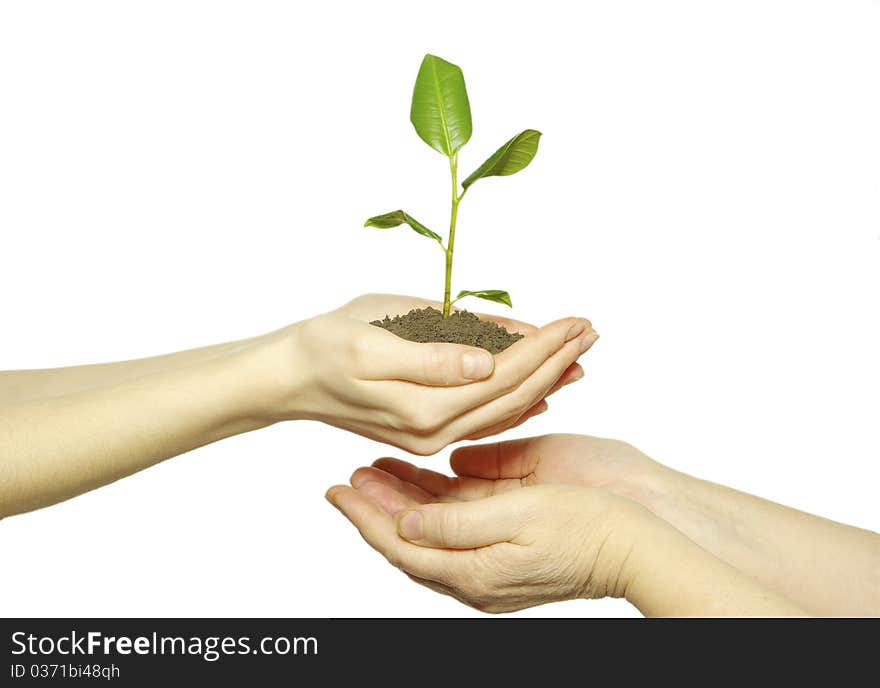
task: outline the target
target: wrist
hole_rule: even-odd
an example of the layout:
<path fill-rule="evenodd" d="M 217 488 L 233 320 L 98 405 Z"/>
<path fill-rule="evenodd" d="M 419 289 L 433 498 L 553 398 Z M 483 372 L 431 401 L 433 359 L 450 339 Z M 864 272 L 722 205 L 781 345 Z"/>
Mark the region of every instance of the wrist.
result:
<path fill-rule="evenodd" d="M 609 488 L 612 492 L 636 503 L 655 515 L 664 518 L 680 503 L 687 491 L 687 482 L 693 478 L 645 457 L 646 461 L 643 465 L 631 468 L 623 473 Z"/>
<path fill-rule="evenodd" d="M 717 593 L 728 584 L 728 578 L 741 575 L 704 550 L 668 523 L 644 508 L 641 517 L 632 521 L 631 544 L 630 554 L 621 570 L 620 583 L 616 596 L 624 598 L 646 616 L 706 616 L 720 613 L 715 607 Z"/>
<path fill-rule="evenodd" d="M 657 517 L 643 524 L 640 536 L 627 563 L 628 569 L 624 578 L 626 585 L 623 596 L 647 617 L 794 616 L 804 615 L 804 611 L 787 599 L 778 595 L 704 549 L 675 528 Z"/>
<path fill-rule="evenodd" d="M 658 565 L 663 566 L 660 557 L 664 551 L 664 544 L 668 539 L 668 525 L 641 504 L 627 500 L 622 500 L 616 522 L 618 533 L 625 555 L 621 557 L 614 583 L 608 587 L 608 595 L 617 598 L 624 598 L 638 607 L 632 596 L 639 592 L 639 584 L 645 574 L 650 575 Z"/>
<path fill-rule="evenodd" d="M 302 350 L 300 343 L 301 323 L 296 323 L 279 330 L 254 338 L 248 347 L 235 356 L 235 364 L 245 388 L 243 400 L 249 411 L 269 424 L 281 421 L 308 418 L 308 412 L 303 402 L 307 398 L 305 372 L 310 368 L 297 360 Z"/>
<path fill-rule="evenodd" d="M 596 538 L 602 542 L 597 548 L 585 547 L 569 536 L 565 540 L 574 546 L 570 557 L 575 558 L 579 553 L 585 556 L 579 568 L 586 576 L 579 596 L 588 599 L 605 597 L 626 598 L 633 582 L 647 565 L 651 554 L 644 550 L 650 546 L 656 534 L 663 532 L 655 526 L 661 521 L 647 509 L 634 501 L 615 495 L 602 488 L 588 488 L 589 494 L 584 504 L 586 512 L 578 519 L 590 524 L 588 539 Z M 601 500 L 605 503 L 597 512 L 595 506 Z"/>

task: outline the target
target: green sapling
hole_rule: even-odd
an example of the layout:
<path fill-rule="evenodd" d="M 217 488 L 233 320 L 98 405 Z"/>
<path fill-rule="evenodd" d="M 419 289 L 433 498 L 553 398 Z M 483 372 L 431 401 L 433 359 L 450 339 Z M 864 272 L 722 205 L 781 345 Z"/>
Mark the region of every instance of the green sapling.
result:
<path fill-rule="evenodd" d="M 402 210 L 398 210 L 369 218 L 365 223 L 366 227 L 390 228 L 405 224 L 418 233 L 438 242 L 445 255 L 445 283 L 442 314 L 444 318 L 448 317 L 454 303 L 468 295 L 512 306 L 508 292 L 501 290 L 460 291 L 455 298 L 451 298 L 451 281 L 458 207 L 468 190 L 476 181 L 485 177 L 511 175 L 527 167 L 536 154 L 541 133 L 531 129 L 524 130 L 505 143 L 458 186 L 458 151 L 470 139 L 472 131 L 471 113 L 463 75 L 459 67 L 431 54 L 424 56 L 415 84 L 412 101 L 410 119 L 419 137 L 435 150 L 447 156 L 450 168 L 452 185 L 450 221 L 448 239 L 444 245 L 443 238 Z"/>

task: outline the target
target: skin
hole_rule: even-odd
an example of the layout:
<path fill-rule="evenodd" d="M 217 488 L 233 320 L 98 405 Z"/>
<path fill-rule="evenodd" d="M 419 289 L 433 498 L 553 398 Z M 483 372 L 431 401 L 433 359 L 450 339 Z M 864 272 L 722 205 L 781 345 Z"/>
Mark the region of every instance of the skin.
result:
<path fill-rule="evenodd" d="M 553 435 L 456 449 L 451 459 L 454 478 L 387 457 L 353 473 L 350 486 L 331 487 L 327 498 L 349 518 L 371 545 L 420 583 L 489 612 L 509 611 L 547 602 L 582 597 L 625 597 L 648 616 L 694 616 L 880 615 L 880 535 L 827 520 L 671 470 L 623 442 L 575 435 Z"/>
<path fill-rule="evenodd" d="M 339 309 L 259 337 L 143 360 L 50 370 L 0 372 L 0 517 L 42 507 L 90 490 L 197 447 L 286 420 L 315 419 L 422 455 L 435 453 L 453 441 L 490 434 L 511 427 L 546 409 L 545 396 L 584 375 L 576 361 L 599 337 L 585 318 L 566 318 L 541 328 L 501 319 L 503 324 L 527 335 L 496 358 L 481 349 L 450 344 L 414 344 L 367 323 L 375 318 L 437 303 L 408 297 L 373 295 L 358 298 Z"/>

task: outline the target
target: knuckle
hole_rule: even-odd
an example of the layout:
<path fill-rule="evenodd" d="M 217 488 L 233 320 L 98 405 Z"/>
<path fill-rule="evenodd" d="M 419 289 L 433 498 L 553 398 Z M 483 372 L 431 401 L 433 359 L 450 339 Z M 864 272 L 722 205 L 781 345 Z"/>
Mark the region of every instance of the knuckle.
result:
<path fill-rule="evenodd" d="M 453 369 L 453 361 L 449 353 L 445 348 L 435 345 L 429 345 L 424 357 L 423 362 L 424 369 L 423 371 L 424 377 L 428 383 L 439 386 L 451 384 L 457 377 Z"/>
<path fill-rule="evenodd" d="M 300 341 L 305 345 L 311 347 L 317 345 L 321 340 L 321 324 L 323 316 L 317 316 L 298 323 L 297 327 L 297 331 Z"/>
<path fill-rule="evenodd" d="M 531 407 L 533 401 L 528 393 L 520 389 L 508 394 L 503 407 L 503 417 L 512 420 L 516 420 Z"/>
<path fill-rule="evenodd" d="M 351 338 L 349 344 L 349 353 L 356 367 L 359 369 L 365 366 L 367 362 L 375 356 L 375 352 L 373 344 L 370 338 L 362 335 L 358 335 Z"/>
<path fill-rule="evenodd" d="M 505 379 L 503 383 L 499 384 L 497 388 L 497 394 L 500 396 L 506 396 L 516 392 L 522 384 L 526 376 L 524 375 L 515 375 L 507 379 Z"/>
<path fill-rule="evenodd" d="M 436 416 L 429 406 L 418 404 L 412 404 L 403 411 L 403 419 L 407 427 L 408 431 L 421 434 L 426 434 L 431 433 L 437 430 L 439 426 Z"/>
<path fill-rule="evenodd" d="M 398 569 L 402 569 L 402 561 L 399 552 L 395 549 L 386 552 L 385 556 L 389 564 Z"/>
<path fill-rule="evenodd" d="M 450 402 L 446 403 L 440 403 L 435 406 L 435 427 L 432 429 L 436 432 L 443 428 L 447 427 L 453 420 L 461 414 L 461 408 Z"/>
<path fill-rule="evenodd" d="M 460 528 L 460 522 L 458 512 L 454 509 L 444 509 L 440 517 L 437 522 L 438 531 L 437 536 L 438 543 L 444 546 L 455 540 Z"/>
<path fill-rule="evenodd" d="M 428 437 L 414 437 L 409 439 L 404 448 L 411 453 L 420 456 L 429 456 L 435 454 L 444 448 L 445 443 L 436 439 Z"/>
<path fill-rule="evenodd" d="M 432 439 L 427 444 L 427 451 L 426 455 L 432 455 L 437 453 L 444 449 L 447 443 L 443 440 L 439 439 Z"/>

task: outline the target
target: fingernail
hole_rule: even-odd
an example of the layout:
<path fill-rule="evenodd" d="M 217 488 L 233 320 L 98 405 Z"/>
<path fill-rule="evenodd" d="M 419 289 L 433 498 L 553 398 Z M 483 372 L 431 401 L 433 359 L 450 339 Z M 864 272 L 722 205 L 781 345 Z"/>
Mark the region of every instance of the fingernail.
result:
<path fill-rule="evenodd" d="M 325 494 L 325 499 L 332 505 L 337 508 L 338 508 L 338 506 L 335 501 L 334 496 L 334 494 L 332 490 L 328 490 Z"/>
<path fill-rule="evenodd" d="M 566 336 L 566 342 L 570 341 L 574 339 L 584 332 L 587 324 L 586 321 L 580 320 L 572 325 L 569 330 Z"/>
<path fill-rule="evenodd" d="M 537 410 L 534 414 L 536 416 L 544 413 L 548 411 L 549 410 L 549 406 L 545 404 L 541 409 Z"/>
<path fill-rule="evenodd" d="M 408 512 L 402 516 L 399 522 L 399 531 L 402 536 L 409 540 L 420 540 L 422 537 L 422 515 L 417 511 L 413 510 Z"/>
<path fill-rule="evenodd" d="M 585 374 L 583 370 L 577 370 L 573 372 L 570 378 L 565 384 L 570 384 L 579 380 L 583 378 Z"/>
<path fill-rule="evenodd" d="M 581 343 L 580 352 L 582 354 L 588 350 L 597 340 L 600 336 L 592 329 L 587 335 L 585 335 Z"/>
<path fill-rule="evenodd" d="M 482 379 L 488 376 L 492 371 L 494 363 L 491 355 L 487 352 L 465 352 L 462 357 L 462 373 L 464 378 L 472 380 Z"/>

